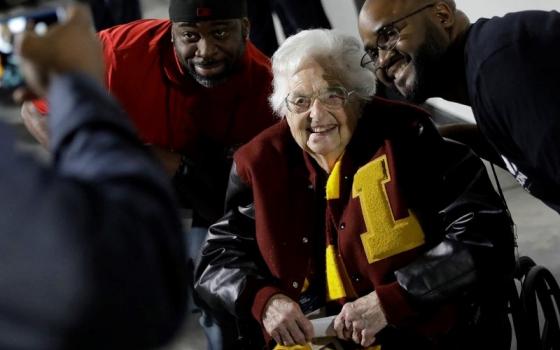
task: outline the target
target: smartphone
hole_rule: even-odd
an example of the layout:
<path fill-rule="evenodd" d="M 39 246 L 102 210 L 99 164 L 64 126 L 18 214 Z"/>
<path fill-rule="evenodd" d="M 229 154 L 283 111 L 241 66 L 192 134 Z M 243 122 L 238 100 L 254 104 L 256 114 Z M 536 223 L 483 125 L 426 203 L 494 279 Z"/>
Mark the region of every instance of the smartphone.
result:
<path fill-rule="evenodd" d="M 47 30 L 50 25 L 62 21 L 66 18 L 66 13 L 64 8 L 61 4 L 49 3 L 45 3 L 32 7 L 26 7 L 14 10 L 0 17 L 0 89 L 6 91 L 16 89 L 24 84 L 24 80 L 19 68 L 19 57 L 14 52 L 14 37 L 28 29 L 32 30 L 39 35 L 43 35 Z"/>

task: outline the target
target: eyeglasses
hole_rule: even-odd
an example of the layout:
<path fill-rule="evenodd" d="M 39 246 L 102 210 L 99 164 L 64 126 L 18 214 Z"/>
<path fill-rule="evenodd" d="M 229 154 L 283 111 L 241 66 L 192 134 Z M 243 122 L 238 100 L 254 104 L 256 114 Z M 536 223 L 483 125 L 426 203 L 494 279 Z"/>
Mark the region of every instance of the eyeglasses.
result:
<path fill-rule="evenodd" d="M 435 2 L 424 6 L 382 27 L 376 32 L 377 36 L 376 48 L 367 49 L 361 60 L 361 66 L 364 67 L 372 63 L 376 68 L 378 67 L 379 51 L 380 50 L 388 51 L 394 48 L 400 39 L 400 29 L 394 25 L 428 8 L 435 6 Z"/>
<path fill-rule="evenodd" d="M 288 94 L 285 99 L 286 106 L 290 112 L 298 114 L 304 113 L 310 110 L 314 100 L 318 99 L 325 108 L 332 110 L 340 109 L 346 104 L 350 95 L 355 91 L 347 91 L 344 87 L 338 86 L 333 87 L 328 87 L 312 95 L 307 96 L 300 93 L 294 92 Z"/>

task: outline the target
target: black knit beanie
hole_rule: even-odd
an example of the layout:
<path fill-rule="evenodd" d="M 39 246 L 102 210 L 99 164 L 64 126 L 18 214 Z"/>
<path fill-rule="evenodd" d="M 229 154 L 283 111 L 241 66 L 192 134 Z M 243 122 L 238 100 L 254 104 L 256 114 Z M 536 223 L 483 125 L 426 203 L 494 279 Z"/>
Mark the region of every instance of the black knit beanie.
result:
<path fill-rule="evenodd" d="M 170 0 L 169 13 L 169 18 L 174 22 L 195 22 L 209 20 L 220 20 L 240 18 L 247 16 L 247 7 L 246 0 Z"/>

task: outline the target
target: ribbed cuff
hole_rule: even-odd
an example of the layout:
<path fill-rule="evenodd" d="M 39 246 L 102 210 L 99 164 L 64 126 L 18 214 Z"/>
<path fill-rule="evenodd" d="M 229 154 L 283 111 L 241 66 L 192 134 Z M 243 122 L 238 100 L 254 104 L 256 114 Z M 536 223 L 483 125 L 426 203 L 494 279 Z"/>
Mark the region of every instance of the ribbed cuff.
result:
<path fill-rule="evenodd" d="M 386 285 L 378 286 L 376 289 L 377 294 L 381 303 L 382 308 L 385 313 L 385 316 L 389 324 L 399 327 L 405 325 L 416 313 L 408 300 L 404 291 L 397 282 L 394 282 Z"/>
<path fill-rule="evenodd" d="M 263 317 L 264 309 L 267 303 L 273 295 L 278 294 L 285 294 L 280 289 L 271 286 L 267 286 L 262 288 L 256 293 L 251 310 L 253 316 L 262 327 L 262 321 Z"/>

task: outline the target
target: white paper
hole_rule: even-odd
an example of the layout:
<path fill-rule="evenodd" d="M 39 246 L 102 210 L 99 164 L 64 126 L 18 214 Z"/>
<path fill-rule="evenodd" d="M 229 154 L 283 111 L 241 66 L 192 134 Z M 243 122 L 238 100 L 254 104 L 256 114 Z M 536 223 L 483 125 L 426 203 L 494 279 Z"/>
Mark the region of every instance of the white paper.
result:
<path fill-rule="evenodd" d="M 310 320 L 314 328 L 314 338 L 332 337 L 336 337 L 336 334 L 333 327 L 335 316 L 329 316 L 327 317 L 319 318 Z"/>

